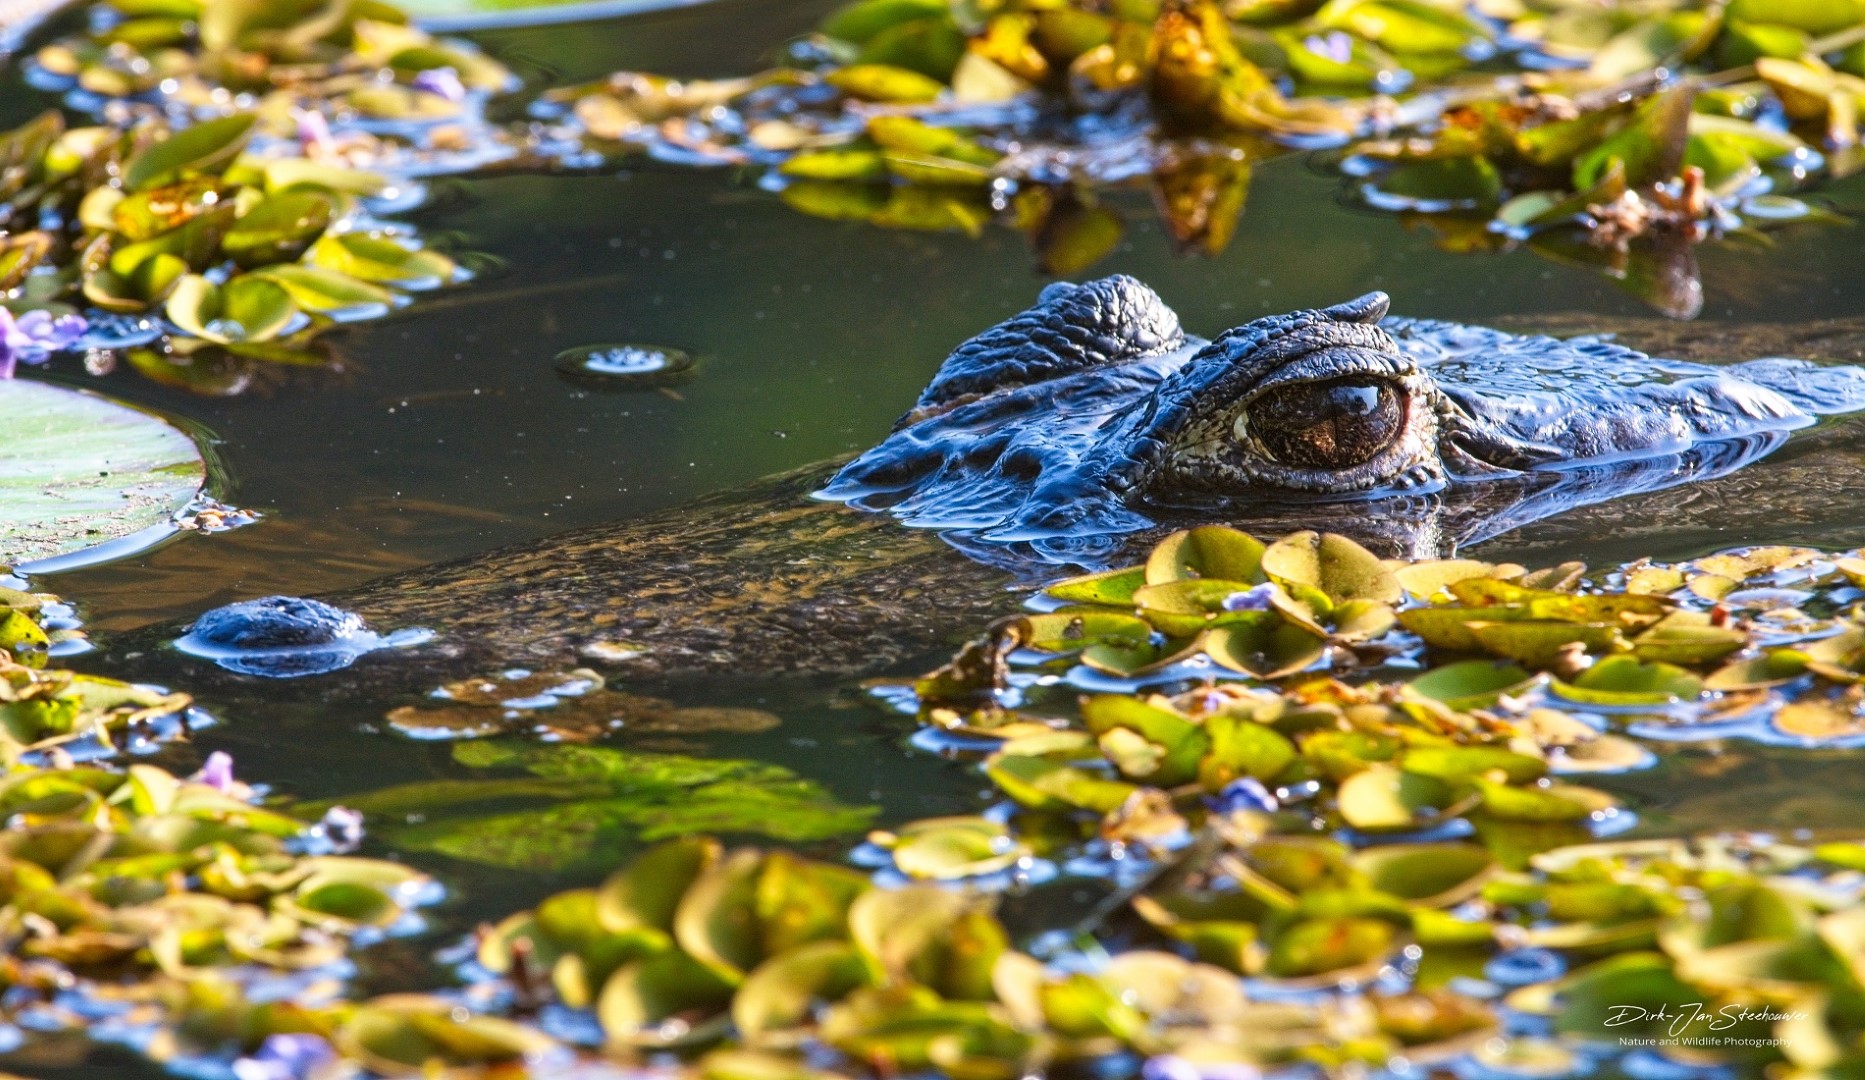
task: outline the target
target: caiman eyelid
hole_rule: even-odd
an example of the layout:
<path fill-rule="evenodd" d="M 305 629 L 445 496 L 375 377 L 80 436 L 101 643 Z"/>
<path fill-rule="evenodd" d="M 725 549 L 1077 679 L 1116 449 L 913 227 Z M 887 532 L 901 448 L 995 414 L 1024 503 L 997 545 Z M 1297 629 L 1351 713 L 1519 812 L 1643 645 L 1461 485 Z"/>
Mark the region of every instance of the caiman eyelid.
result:
<path fill-rule="evenodd" d="M 1335 348 L 1305 355 L 1266 374 L 1256 382 L 1237 403 L 1245 405 L 1272 390 L 1304 382 L 1321 383 L 1346 378 L 1365 377 L 1391 381 L 1403 389 L 1405 381 L 1417 375 L 1420 369 L 1404 354 L 1385 354 L 1363 349 Z"/>

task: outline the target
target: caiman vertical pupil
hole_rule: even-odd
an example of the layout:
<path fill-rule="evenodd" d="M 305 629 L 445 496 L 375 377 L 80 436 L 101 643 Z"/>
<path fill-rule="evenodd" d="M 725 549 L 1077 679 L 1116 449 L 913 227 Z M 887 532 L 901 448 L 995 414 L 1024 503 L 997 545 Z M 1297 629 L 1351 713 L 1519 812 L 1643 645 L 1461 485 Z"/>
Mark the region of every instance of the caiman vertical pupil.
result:
<path fill-rule="evenodd" d="M 1247 428 L 1263 451 L 1280 463 L 1306 468 L 1341 469 L 1366 463 L 1384 449 L 1401 433 L 1406 408 L 1398 390 L 1388 382 L 1370 379 L 1344 379 L 1325 382 L 1295 384 L 1270 390 L 1247 407 Z"/>

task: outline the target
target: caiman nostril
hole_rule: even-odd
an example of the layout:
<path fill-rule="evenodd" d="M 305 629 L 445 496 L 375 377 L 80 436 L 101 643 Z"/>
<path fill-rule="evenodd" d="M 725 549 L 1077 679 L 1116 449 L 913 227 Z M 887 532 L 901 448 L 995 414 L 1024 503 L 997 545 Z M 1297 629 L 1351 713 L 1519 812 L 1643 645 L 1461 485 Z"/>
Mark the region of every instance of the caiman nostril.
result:
<path fill-rule="evenodd" d="M 381 635 L 371 632 L 359 615 L 321 601 L 287 596 L 274 596 L 226 605 L 203 614 L 175 644 L 182 652 L 208 659 L 226 669 L 243 674 L 282 678 L 320 674 L 346 667 L 364 653 L 380 648 L 418 644 L 433 637 L 429 631 L 416 629 Z"/>
<path fill-rule="evenodd" d="M 355 614 L 316 600 L 281 595 L 226 605 L 206 612 L 190 628 L 190 635 L 206 644 L 235 649 L 287 648 L 328 644 L 364 630 L 363 620 Z"/>

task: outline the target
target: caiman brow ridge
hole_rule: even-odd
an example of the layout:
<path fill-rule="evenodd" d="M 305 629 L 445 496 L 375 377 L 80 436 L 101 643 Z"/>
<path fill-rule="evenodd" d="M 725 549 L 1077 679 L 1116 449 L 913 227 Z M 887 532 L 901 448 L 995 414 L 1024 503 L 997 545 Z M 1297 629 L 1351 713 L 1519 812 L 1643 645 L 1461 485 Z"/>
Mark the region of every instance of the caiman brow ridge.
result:
<path fill-rule="evenodd" d="M 1865 370 L 1775 358 L 1722 365 L 1657 359 L 1598 337 L 1561 339 L 1388 315 L 1388 296 L 1377 291 L 1336 306 L 1267 317 L 1225 330 L 1209 341 L 1185 336 L 1165 302 L 1137 280 L 1119 275 L 1079 285 L 1050 285 L 1034 306 L 958 346 L 893 434 L 843 468 L 818 495 L 891 514 L 910 525 L 941 529 L 968 551 L 1013 544 L 1052 562 L 1077 562 L 1115 537 L 1181 522 L 1218 519 L 1259 504 L 1369 500 L 1368 514 L 1418 513 L 1419 499 L 1476 499 L 1485 509 L 1452 541 L 1465 544 L 1572 507 L 1725 474 L 1764 454 L 1818 416 L 1865 409 Z M 1278 408 L 1251 409 L 1263 395 L 1282 386 L 1304 387 Z M 1263 423 L 1301 423 L 1314 426 L 1257 437 Z M 1342 443 L 1354 450 L 1328 468 Z"/>

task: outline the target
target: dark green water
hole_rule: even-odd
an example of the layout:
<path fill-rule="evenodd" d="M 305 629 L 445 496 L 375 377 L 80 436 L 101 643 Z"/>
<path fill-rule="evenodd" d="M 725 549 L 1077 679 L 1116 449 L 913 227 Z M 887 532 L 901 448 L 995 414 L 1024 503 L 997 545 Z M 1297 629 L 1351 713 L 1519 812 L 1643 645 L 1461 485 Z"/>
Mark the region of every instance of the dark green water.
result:
<path fill-rule="evenodd" d="M 287 373 L 236 398 L 208 400 L 158 388 L 128 372 L 90 380 L 70 365 L 52 375 L 191 418 L 218 433 L 236 484 L 229 500 L 267 511 L 263 525 L 212 538 L 189 538 L 128 562 L 41 579 L 82 606 L 96 633 L 190 614 L 237 598 L 341 589 L 387 571 L 663 508 L 758 476 L 871 445 L 906 407 L 953 344 L 1027 304 L 1043 284 L 1019 235 L 997 228 L 980 237 L 895 232 L 804 218 L 728 171 L 696 172 L 643 163 L 622 174 L 438 181 L 418 224 L 462 251 L 490 254 L 504 269 L 387 319 L 332 335 L 347 361 L 344 375 Z M 1127 271 L 1149 282 L 1203 335 L 1260 315 L 1385 289 L 1401 314 L 1473 321 L 1545 313 L 1641 316 L 1642 305 L 1597 276 L 1523 255 L 1470 257 L 1440 253 L 1394 220 L 1341 206 L 1337 182 L 1292 156 L 1259 168 L 1237 239 L 1220 259 L 1178 258 L 1140 195 L 1128 196 L 1129 238 L 1097 272 Z M 883 804 L 886 820 L 978 809 L 980 779 L 903 745 L 906 724 L 865 704 L 857 685 L 827 681 L 694 694 L 693 703 L 759 705 L 786 721 L 770 734 L 687 740 L 677 750 L 774 761 L 819 781 L 848 802 Z M 707 6 L 598 24 L 483 33 L 482 43 L 531 78 L 573 80 L 628 66 L 696 77 L 742 73 L 762 65 L 772 44 L 811 25 L 827 4 L 728 0 Z M 373 730 L 381 715 L 326 707 L 313 682 L 279 685 L 275 709 L 222 716 L 225 723 L 165 760 L 182 767 L 214 748 L 232 751 L 243 777 L 314 799 L 452 773 L 446 748 Z M 1836 759 L 1787 754 L 1719 759 L 1712 782 L 1708 750 L 1684 749 L 1658 769 L 1617 782 L 1656 827 L 1733 826 L 1729 813 L 1787 813 L 1858 815 L 1857 773 Z M 1865 314 L 1865 247 L 1855 229 L 1807 228 L 1780 234 L 1774 249 L 1705 248 L 1706 322 L 1782 321 Z M 1638 553 L 1674 557 L 1744 542 L 1812 535 L 1829 544 L 1865 544 L 1865 506 L 1823 504 L 1817 518 L 1784 509 L 1771 536 L 1719 532 L 1714 526 L 1606 546 L 1553 522 L 1491 544 L 1487 551 L 1618 561 Z M 484 871 L 438 859 L 422 861 L 454 889 L 430 936 L 380 950 L 364 975 L 374 989 L 406 988 L 439 977 L 423 957 L 476 922 L 526 905 L 569 879 Z M 589 390 L 556 375 L 551 358 L 572 345 L 640 341 L 681 347 L 701 357 L 699 375 L 674 396 Z M 35 1076 L 137 1076 L 119 1055 L 64 1040 L 0 1059 L 0 1068 Z M 1852 178 L 1821 195 L 1842 213 L 1865 214 L 1865 179 Z M 3 110 L 16 117 L 40 105 L 14 86 Z"/>

